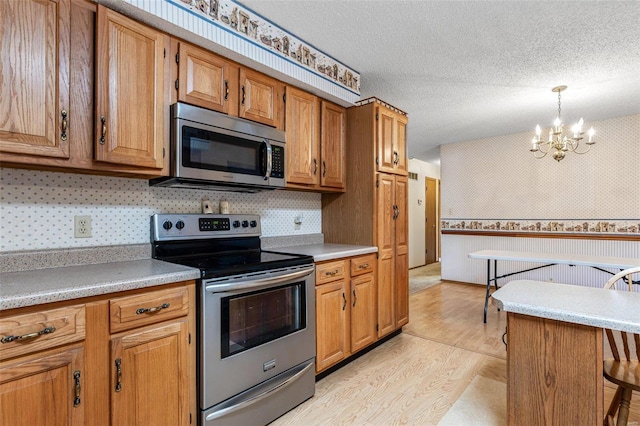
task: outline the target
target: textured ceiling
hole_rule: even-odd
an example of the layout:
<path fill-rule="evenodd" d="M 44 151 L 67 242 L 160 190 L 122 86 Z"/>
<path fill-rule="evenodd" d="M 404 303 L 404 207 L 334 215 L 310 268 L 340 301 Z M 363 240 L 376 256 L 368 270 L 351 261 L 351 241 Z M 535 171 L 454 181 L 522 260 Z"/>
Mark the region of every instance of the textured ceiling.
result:
<path fill-rule="evenodd" d="M 409 113 L 408 142 L 409 156 L 428 161 L 438 161 L 440 144 L 463 141 L 533 130 L 538 123 L 543 127 L 550 125 L 557 111 L 557 95 L 549 90 L 556 85 L 568 85 L 562 96 L 563 120 L 572 123 L 582 115 L 587 122 L 640 113 L 640 1 L 433 1 L 401 0 L 239 0 L 244 5 L 361 73 L 361 98 L 375 96 Z"/>

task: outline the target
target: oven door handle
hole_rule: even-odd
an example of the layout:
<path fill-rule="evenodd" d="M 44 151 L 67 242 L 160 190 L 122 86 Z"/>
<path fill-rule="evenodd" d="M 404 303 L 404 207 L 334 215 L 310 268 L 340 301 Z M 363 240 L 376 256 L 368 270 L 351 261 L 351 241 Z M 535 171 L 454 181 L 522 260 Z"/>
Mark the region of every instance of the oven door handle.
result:
<path fill-rule="evenodd" d="M 220 409 L 206 416 L 205 420 L 208 422 L 225 416 L 237 411 L 245 408 L 250 405 L 254 404 L 272 395 L 276 392 L 283 390 L 287 387 L 292 384 L 316 365 L 312 360 L 305 364 L 304 363 L 288 373 L 291 375 L 275 386 L 263 392 L 244 400 L 242 400 L 234 404 L 231 400 L 227 402 L 233 404 Z"/>
<path fill-rule="evenodd" d="M 315 269 L 311 266 L 300 270 L 285 274 L 256 279 L 250 278 L 250 279 L 235 281 L 228 283 L 218 283 L 205 286 L 205 291 L 212 293 L 219 293 L 239 290 L 252 289 L 257 289 L 270 286 L 292 280 L 304 277 L 313 273 Z"/>

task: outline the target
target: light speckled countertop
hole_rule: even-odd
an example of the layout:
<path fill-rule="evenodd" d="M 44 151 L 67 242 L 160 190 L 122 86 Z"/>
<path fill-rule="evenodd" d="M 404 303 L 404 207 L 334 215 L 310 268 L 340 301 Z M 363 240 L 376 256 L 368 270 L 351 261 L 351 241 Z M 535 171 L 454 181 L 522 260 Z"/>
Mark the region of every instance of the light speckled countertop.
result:
<path fill-rule="evenodd" d="M 509 282 L 501 288 L 492 294 L 492 303 L 504 311 L 528 315 L 596 327 L 613 329 L 635 333 L 640 333 L 640 293 L 618 290 L 609 290 L 571 285 L 528 280 L 515 280 Z"/>
<path fill-rule="evenodd" d="M 373 246 L 369 246 L 351 245 L 322 243 L 320 244 L 315 244 L 292 246 L 272 248 L 268 250 L 275 252 L 308 255 L 313 256 L 315 262 L 330 260 L 373 253 L 378 251 L 377 247 Z"/>
<path fill-rule="evenodd" d="M 52 268 L 6 273 L 0 274 L 0 310 L 29 306 L 51 302 L 67 300 L 135 289 L 199 278 L 200 270 L 153 259 L 138 260 Z"/>

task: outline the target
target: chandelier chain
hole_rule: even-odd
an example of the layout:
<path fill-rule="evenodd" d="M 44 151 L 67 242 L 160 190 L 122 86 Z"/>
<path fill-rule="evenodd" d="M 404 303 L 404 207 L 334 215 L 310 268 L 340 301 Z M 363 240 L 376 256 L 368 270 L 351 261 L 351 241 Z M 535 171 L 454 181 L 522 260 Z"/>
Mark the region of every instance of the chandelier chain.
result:
<path fill-rule="evenodd" d="M 561 116 L 561 91 L 558 91 L 558 118 L 562 117 Z"/>

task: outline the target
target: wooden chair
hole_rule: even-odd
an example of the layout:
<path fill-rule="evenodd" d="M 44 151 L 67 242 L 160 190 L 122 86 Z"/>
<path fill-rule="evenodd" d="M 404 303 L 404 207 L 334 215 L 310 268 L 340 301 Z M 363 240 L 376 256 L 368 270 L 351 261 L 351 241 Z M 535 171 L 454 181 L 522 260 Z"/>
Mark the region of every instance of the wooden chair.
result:
<path fill-rule="evenodd" d="M 630 402 L 633 391 L 640 392 L 640 335 L 607 329 L 606 333 L 614 359 L 604 359 L 603 373 L 605 378 L 618 386 L 617 390 L 606 414 L 604 421 L 604 426 L 626 426 L 628 421 Z M 633 284 L 633 274 L 640 274 L 640 267 L 634 267 L 620 272 L 612 276 L 605 285 L 605 289 L 617 289 L 621 287 L 633 291 L 640 291 L 640 284 Z M 613 421 L 618 411 L 618 417 L 616 422 Z M 622 348 L 623 354 L 619 352 L 618 347 Z"/>

